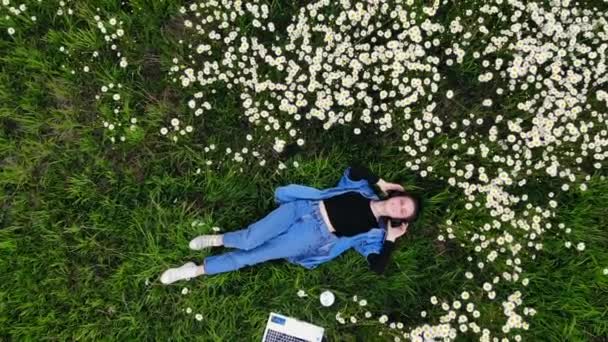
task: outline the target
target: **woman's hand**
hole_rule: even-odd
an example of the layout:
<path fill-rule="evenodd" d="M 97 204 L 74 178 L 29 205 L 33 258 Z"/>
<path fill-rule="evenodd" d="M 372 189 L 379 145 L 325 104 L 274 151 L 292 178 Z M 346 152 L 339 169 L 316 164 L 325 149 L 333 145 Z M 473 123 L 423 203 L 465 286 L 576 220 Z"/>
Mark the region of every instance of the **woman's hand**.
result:
<path fill-rule="evenodd" d="M 405 191 L 403 187 L 400 184 L 387 182 L 381 179 L 376 183 L 382 192 L 386 194 L 388 190 L 396 190 Z"/>
<path fill-rule="evenodd" d="M 392 221 L 388 220 L 387 227 L 387 235 L 386 239 L 394 242 L 395 240 L 403 235 L 407 232 L 407 227 L 408 229 L 409 222 L 406 222 L 401 225 L 397 227 L 393 227 L 391 226 L 391 222 Z"/>

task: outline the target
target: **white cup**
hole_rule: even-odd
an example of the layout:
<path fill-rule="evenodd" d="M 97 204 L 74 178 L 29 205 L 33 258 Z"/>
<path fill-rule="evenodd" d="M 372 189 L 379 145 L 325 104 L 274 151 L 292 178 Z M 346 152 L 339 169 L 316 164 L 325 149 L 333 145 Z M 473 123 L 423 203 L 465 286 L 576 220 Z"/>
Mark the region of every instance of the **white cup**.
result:
<path fill-rule="evenodd" d="M 320 294 L 320 301 L 322 305 L 327 307 L 331 306 L 334 302 L 335 301 L 335 297 L 333 293 L 328 290 L 327 290 Z"/>

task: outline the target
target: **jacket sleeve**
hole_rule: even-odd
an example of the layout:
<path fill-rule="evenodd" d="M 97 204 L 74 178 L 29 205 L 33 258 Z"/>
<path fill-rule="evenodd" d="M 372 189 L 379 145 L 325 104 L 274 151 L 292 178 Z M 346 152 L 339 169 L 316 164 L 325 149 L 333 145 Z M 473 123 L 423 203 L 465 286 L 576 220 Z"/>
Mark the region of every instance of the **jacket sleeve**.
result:
<path fill-rule="evenodd" d="M 381 253 L 372 253 L 367 256 L 367 260 L 369 264 L 371 270 L 378 274 L 383 274 L 390 259 L 392 252 L 394 248 L 394 242 L 389 240 L 385 240 L 382 249 Z"/>
<path fill-rule="evenodd" d="M 360 254 L 366 258 L 371 254 L 376 253 L 381 253 L 386 236 L 386 230 L 378 230 L 377 228 L 372 230 L 376 232 L 369 231 L 362 234 L 368 234 L 367 236 L 363 236 L 357 241 L 353 243 L 352 247 Z M 381 234 L 375 234 L 379 232 Z"/>
<path fill-rule="evenodd" d="M 367 180 L 371 185 L 375 184 L 379 181 L 379 177 L 371 172 L 368 168 L 358 163 L 355 162 L 351 164 L 350 169 L 349 178 L 356 181 L 363 179 Z"/>

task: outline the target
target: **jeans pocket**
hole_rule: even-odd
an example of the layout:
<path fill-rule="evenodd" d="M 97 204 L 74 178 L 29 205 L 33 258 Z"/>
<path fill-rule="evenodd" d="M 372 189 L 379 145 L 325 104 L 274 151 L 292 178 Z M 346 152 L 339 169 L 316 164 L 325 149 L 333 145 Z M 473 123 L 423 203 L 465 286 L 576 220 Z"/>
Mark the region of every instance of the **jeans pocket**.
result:
<path fill-rule="evenodd" d="M 304 214 L 299 216 L 298 216 L 295 221 L 295 223 L 301 224 L 302 223 L 310 218 L 310 215 L 308 214 Z"/>
<path fill-rule="evenodd" d="M 320 237 L 315 243 L 311 244 L 311 245 L 308 251 L 308 254 L 312 256 L 316 256 L 327 255 L 330 253 L 331 248 L 333 245 L 332 241 L 330 239 L 326 239 L 322 237 Z"/>

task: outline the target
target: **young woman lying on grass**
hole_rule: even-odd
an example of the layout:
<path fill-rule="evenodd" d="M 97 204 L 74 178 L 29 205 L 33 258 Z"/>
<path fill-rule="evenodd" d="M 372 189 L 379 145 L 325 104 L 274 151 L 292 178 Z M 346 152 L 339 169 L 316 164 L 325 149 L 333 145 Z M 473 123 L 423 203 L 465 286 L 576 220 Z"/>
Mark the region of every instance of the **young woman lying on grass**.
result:
<path fill-rule="evenodd" d="M 409 223 L 417 219 L 421 204 L 416 196 L 406 193 L 401 185 L 387 182 L 374 175 L 366 167 L 352 166 L 347 168 L 336 187 L 320 190 L 312 187 L 296 184 L 280 187 L 275 192 L 275 202 L 281 205 L 262 219 L 241 230 L 212 235 L 201 235 L 190 241 L 189 246 L 193 251 L 218 245 L 237 249 L 223 254 L 206 257 L 200 266 L 191 261 L 177 268 L 170 268 L 163 273 L 160 279 L 163 284 L 169 284 L 179 280 L 231 271 L 273 259 L 284 259 L 311 269 L 338 256 L 349 248 L 353 248 L 366 257 L 372 270 L 379 274 L 383 273 L 397 238 L 405 235 Z M 373 188 L 373 184 L 389 196 L 381 201 Z M 401 224 L 396 227 L 391 226 L 391 218 Z"/>

